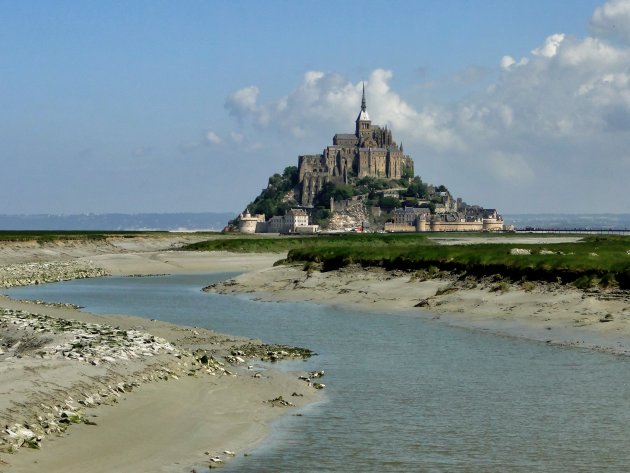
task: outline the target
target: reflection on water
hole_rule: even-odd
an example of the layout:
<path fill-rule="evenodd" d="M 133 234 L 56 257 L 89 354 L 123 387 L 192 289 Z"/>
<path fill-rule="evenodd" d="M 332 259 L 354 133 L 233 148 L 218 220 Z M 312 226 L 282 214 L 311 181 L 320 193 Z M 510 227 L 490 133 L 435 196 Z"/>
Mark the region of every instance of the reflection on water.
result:
<path fill-rule="evenodd" d="M 275 424 L 273 437 L 246 456 L 239 456 L 223 467 L 223 472 L 469 472 L 630 471 L 630 400 L 628 359 L 610 355 L 551 346 L 452 327 L 411 314 L 367 313 L 309 304 L 287 303 L 259 303 L 245 298 L 202 293 L 199 288 L 227 275 L 183 275 L 163 277 L 84 280 L 7 291 L 13 297 L 77 303 L 94 312 L 135 314 L 190 325 L 203 326 L 223 332 L 260 338 L 268 342 L 293 344 L 310 347 L 321 355 L 297 366 L 303 369 L 325 369 L 326 401 L 304 409 L 302 417 L 288 416 Z"/>

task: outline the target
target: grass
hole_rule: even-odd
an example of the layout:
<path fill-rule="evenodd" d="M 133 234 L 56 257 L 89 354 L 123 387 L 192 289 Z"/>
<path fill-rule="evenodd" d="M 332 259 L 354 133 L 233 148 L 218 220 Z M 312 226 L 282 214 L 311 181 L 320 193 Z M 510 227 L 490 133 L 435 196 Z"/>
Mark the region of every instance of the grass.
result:
<path fill-rule="evenodd" d="M 571 243 L 540 243 L 524 244 L 502 243 L 499 237 L 495 243 L 464 245 L 437 245 L 423 234 L 342 234 L 303 237 L 261 238 L 256 236 L 218 239 L 189 246 L 184 249 L 237 251 L 242 252 L 289 252 L 286 261 L 292 263 L 305 263 L 310 262 L 320 264 L 324 271 L 337 269 L 352 264 L 358 264 L 365 267 L 379 267 L 412 271 L 425 270 L 429 273 L 446 271 L 483 277 L 499 274 L 511 281 L 540 281 L 570 283 L 585 287 L 596 284 L 606 288 L 617 284 L 623 288 L 630 288 L 630 237 L 620 236 L 585 236 L 582 241 Z M 531 254 L 525 255 L 512 255 L 509 251 L 515 247 L 529 249 Z"/>
<path fill-rule="evenodd" d="M 236 237 L 228 236 L 183 246 L 181 250 L 218 251 L 225 251 L 251 253 L 269 252 L 276 253 L 304 249 L 317 249 L 324 252 L 334 251 L 335 248 L 352 248 L 358 251 L 384 249 L 392 245 L 406 245 L 415 246 L 419 244 L 432 244 L 422 235 L 402 235 L 368 234 L 336 234 L 334 235 L 304 236 L 287 236 L 275 237 L 252 235 L 245 235 Z M 315 261 L 309 259 L 303 261 Z"/>
<path fill-rule="evenodd" d="M 68 240 L 102 240 L 112 236 L 119 236 L 132 238 L 138 236 L 155 233 L 162 233 L 164 232 L 130 231 L 42 231 L 38 230 L 12 231 L 5 231 L 0 231 L 0 242 L 31 241 L 45 242 L 49 241 Z"/>

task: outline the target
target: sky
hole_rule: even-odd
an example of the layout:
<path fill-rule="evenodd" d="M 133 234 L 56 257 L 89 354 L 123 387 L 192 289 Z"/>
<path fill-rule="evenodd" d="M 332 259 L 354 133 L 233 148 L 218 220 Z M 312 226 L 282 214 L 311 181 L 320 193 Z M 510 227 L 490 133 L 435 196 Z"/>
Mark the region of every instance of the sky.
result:
<path fill-rule="evenodd" d="M 630 213 L 630 0 L 521 0 L 280 1 L 230 1 L 0 0 L 0 214 L 42 214 L 241 211 L 265 187 L 269 176 L 297 163 L 298 155 L 321 153 L 336 133 L 353 133 L 364 82 L 368 109 L 373 124 L 387 126 L 415 163 L 415 173 L 428 183 L 446 185 L 455 197 L 505 213 Z"/>

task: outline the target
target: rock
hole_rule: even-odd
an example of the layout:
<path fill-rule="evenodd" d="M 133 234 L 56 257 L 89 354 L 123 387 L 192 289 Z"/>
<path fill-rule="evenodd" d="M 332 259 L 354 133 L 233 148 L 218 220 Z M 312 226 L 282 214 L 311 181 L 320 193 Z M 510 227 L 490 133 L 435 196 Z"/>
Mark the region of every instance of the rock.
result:
<path fill-rule="evenodd" d="M 295 405 L 288 401 L 284 400 L 282 396 L 278 396 L 278 397 L 268 401 L 267 402 L 271 404 L 275 407 L 277 406 L 284 407 L 295 407 L 293 406 Z"/>
<path fill-rule="evenodd" d="M 415 307 L 429 307 L 430 305 L 430 301 L 427 297 L 427 299 L 423 299 L 418 302 L 418 303 L 413 306 Z"/>
<path fill-rule="evenodd" d="M 510 251 L 510 254 L 513 255 L 531 255 L 531 250 L 527 249 L 516 248 L 512 248 Z"/>

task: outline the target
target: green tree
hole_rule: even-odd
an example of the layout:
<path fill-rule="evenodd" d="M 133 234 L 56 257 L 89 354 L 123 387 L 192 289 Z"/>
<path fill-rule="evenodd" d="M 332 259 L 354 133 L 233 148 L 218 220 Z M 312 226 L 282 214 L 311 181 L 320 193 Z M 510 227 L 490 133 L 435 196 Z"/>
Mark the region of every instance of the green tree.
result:
<path fill-rule="evenodd" d="M 402 205 L 401 204 L 400 200 L 394 197 L 387 196 L 387 197 L 381 195 L 379 199 L 379 206 L 384 209 L 389 210 L 400 207 Z"/>
<path fill-rule="evenodd" d="M 334 200 L 339 201 L 351 198 L 354 194 L 354 187 L 346 184 L 336 184 L 332 182 L 327 182 L 321 189 L 316 198 L 316 205 L 328 206 L 332 197 Z"/>
<path fill-rule="evenodd" d="M 404 195 L 407 197 L 422 199 L 426 199 L 428 195 L 428 188 L 426 184 L 422 182 L 421 178 L 418 176 L 416 176 L 409 185 Z"/>
<path fill-rule="evenodd" d="M 248 206 L 249 210 L 254 214 L 258 214 L 263 213 L 267 217 L 282 215 L 297 202 L 284 202 L 287 193 L 293 189 L 298 183 L 298 169 L 294 166 L 290 166 L 285 168 L 282 175 L 277 173 L 269 177 L 267 187 Z"/>

